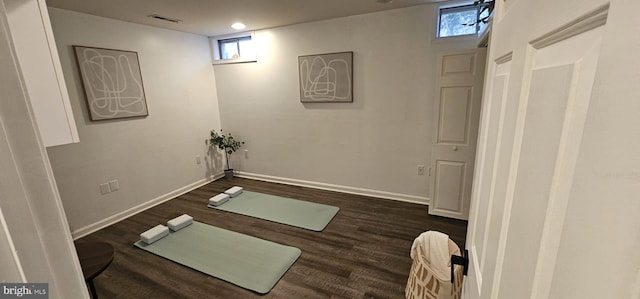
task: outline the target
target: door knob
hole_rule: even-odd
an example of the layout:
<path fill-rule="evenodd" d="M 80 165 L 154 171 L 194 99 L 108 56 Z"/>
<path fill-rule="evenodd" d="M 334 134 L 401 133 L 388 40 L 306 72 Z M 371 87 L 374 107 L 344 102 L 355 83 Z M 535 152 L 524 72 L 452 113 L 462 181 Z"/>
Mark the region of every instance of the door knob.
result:
<path fill-rule="evenodd" d="M 457 151 L 458 149 L 458 147 L 457 146 L 453 146 L 452 149 L 453 151 Z"/>

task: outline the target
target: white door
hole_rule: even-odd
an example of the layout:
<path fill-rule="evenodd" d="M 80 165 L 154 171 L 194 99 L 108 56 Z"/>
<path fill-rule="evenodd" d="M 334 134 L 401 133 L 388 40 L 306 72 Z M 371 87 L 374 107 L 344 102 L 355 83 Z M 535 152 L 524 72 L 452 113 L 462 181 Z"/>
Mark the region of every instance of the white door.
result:
<path fill-rule="evenodd" d="M 82 271 L 77 257 L 72 238 L 47 154 L 39 135 L 25 86 L 8 25 L 8 21 L 5 0 L 0 0 L 0 89 L 2 96 L 0 105 L 0 282 L 21 283 L 48 283 L 48 297 L 53 298 L 89 298 Z"/>
<path fill-rule="evenodd" d="M 470 256 L 470 270 L 464 282 L 463 298 L 634 298 L 640 298 L 640 259 L 636 253 L 640 243 L 640 160 L 638 156 L 640 152 L 640 58 L 640 19 L 634 15 L 640 10 L 640 1 L 622 0 L 603 1 L 595 0 L 498 0 L 490 42 L 476 165 L 466 246 Z"/>
<path fill-rule="evenodd" d="M 477 139 L 478 126 L 481 104 L 486 52 L 486 48 L 479 48 L 460 52 L 452 52 L 439 55 L 437 66 L 436 92 L 434 111 L 435 126 L 430 171 L 430 178 L 431 202 L 428 210 L 429 214 L 467 220 L 468 216 Z"/>

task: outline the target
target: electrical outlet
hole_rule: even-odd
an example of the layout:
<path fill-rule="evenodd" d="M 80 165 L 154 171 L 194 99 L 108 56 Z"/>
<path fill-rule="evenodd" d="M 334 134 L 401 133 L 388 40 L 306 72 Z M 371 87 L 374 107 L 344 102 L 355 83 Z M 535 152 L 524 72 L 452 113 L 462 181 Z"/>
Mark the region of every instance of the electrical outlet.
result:
<path fill-rule="evenodd" d="M 425 166 L 423 165 L 418 165 L 417 168 L 417 175 L 424 175 L 425 171 Z"/>
<path fill-rule="evenodd" d="M 201 156 L 200 155 L 196 155 L 196 162 L 197 164 L 201 164 Z"/>
<path fill-rule="evenodd" d="M 112 180 L 108 182 L 109 187 L 111 191 L 111 192 L 116 191 L 120 189 L 119 182 L 117 179 L 116 180 Z"/>
<path fill-rule="evenodd" d="M 108 183 L 104 183 L 99 185 L 101 195 L 104 195 L 110 193 L 111 191 L 110 187 Z"/>

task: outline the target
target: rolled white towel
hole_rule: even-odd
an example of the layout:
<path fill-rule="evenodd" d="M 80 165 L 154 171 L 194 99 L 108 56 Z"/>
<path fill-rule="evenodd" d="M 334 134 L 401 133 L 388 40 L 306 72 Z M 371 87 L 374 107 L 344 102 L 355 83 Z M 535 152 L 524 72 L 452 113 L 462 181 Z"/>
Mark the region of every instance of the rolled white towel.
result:
<path fill-rule="evenodd" d="M 167 226 L 173 231 L 177 231 L 193 223 L 193 217 L 190 216 L 186 214 L 182 215 L 168 221 Z"/>
<path fill-rule="evenodd" d="M 165 226 L 161 225 L 158 225 L 140 234 L 140 239 L 144 242 L 148 244 L 151 244 L 168 235 L 169 234 L 169 230 L 170 229 Z"/>
<path fill-rule="evenodd" d="M 218 206 L 224 203 L 229 200 L 229 195 L 222 193 L 210 198 L 209 201 L 209 205 L 212 206 Z"/>
<path fill-rule="evenodd" d="M 225 191 L 224 193 L 228 195 L 233 198 L 234 197 L 238 196 L 239 194 L 243 192 L 243 188 L 238 186 L 235 186 Z"/>

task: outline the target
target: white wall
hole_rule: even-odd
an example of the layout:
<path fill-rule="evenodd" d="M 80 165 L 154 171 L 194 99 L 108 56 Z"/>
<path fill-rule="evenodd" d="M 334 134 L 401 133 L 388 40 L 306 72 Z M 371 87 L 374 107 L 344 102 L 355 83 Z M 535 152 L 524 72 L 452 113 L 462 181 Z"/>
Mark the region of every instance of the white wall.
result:
<path fill-rule="evenodd" d="M 409 8 L 257 31 L 255 37 L 260 46 L 257 63 L 218 65 L 214 66 L 223 128 L 247 142 L 243 149 L 249 149 L 248 158 L 241 153 L 233 156 L 233 167 L 242 172 L 344 186 L 351 190 L 364 189 L 394 193 L 389 196 L 426 202 L 428 193 L 428 176 L 417 176 L 416 166 L 430 164 L 436 55 L 438 51 L 474 48 L 475 41 L 468 39 L 434 41 L 437 12 L 435 5 L 422 5 Z M 299 103 L 297 56 L 303 55 L 335 52 L 354 51 L 354 103 Z"/>
<path fill-rule="evenodd" d="M 48 148 L 48 152 L 72 231 L 77 235 L 108 223 L 114 215 L 122 216 L 153 200 L 158 201 L 169 197 L 173 191 L 195 186 L 214 174 L 222 171 L 221 162 L 196 164 L 195 155 L 205 156 L 207 149 L 204 143 L 209 131 L 220 126 L 215 84 L 207 37 L 145 26 L 63 10 L 51 8 L 50 13 L 52 25 L 80 137 L 81 143 Z M 149 117 L 121 119 L 108 121 L 91 121 L 87 111 L 86 101 L 71 45 L 91 46 L 134 51 L 138 52 L 143 81 L 149 113 Z M 106 195 L 100 195 L 99 184 L 118 178 L 121 189 Z"/>

